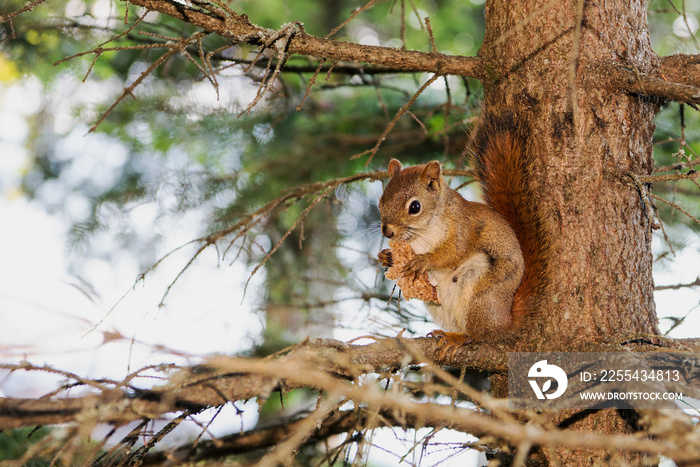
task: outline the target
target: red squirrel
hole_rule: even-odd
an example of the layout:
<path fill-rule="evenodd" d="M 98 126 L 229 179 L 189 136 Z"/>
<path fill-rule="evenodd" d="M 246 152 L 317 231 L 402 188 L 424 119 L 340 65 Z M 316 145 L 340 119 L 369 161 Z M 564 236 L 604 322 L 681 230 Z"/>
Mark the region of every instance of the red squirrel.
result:
<path fill-rule="evenodd" d="M 432 317 L 445 331 L 437 330 L 430 335 L 445 339 L 440 347 L 457 346 L 472 342 L 503 343 L 517 338 L 539 306 L 547 284 L 547 265 L 551 241 L 536 205 L 536 199 L 530 187 L 532 160 L 526 127 L 514 115 L 485 114 L 472 133 L 468 150 L 476 178 L 481 182 L 484 203 L 470 202 L 448 186 L 442 176 L 442 168 L 437 161 L 405 168 L 395 158 L 390 161 L 388 171 L 390 177 L 379 202 L 382 233 L 386 238 L 410 244 L 416 254 L 403 268 L 400 274 L 417 276 L 427 272 L 430 283 L 436 286 L 440 304 L 425 302 Z M 385 249 L 377 256 L 384 268 L 392 265 L 391 250 Z"/>

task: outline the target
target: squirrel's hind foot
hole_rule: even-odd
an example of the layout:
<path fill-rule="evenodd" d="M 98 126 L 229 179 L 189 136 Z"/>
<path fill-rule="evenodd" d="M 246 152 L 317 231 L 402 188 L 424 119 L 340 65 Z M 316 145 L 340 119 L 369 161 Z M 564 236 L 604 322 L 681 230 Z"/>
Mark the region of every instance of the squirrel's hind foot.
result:
<path fill-rule="evenodd" d="M 441 339 L 438 343 L 436 355 L 438 360 L 442 361 L 445 360 L 453 361 L 455 353 L 460 347 L 473 343 L 473 341 L 469 336 L 460 333 L 448 332 L 441 330 L 435 330 L 427 334 L 427 337 L 431 337 Z"/>

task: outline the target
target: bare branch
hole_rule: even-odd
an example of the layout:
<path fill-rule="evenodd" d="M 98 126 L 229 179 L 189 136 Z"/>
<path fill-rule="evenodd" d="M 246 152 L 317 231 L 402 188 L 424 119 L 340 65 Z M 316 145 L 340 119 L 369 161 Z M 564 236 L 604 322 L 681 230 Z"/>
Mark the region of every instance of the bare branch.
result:
<path fill-rule="evenodd" d="M 700 105 L 700 87 L 696 86 L 673 82 L 668 81 L 662 77 L 654 77 L 629 67 L 618 64 L 600 64 L 595 71 L 598 77 L 602 77 L 614 86 L 620 89 L 631 93 L 670 100 L 682 102 L 691 106 L 698 110 L 697 105 Z"/>
<path fill-rule="evenodd" d="M 654 193 L 648 193 L 649 196 L 670 206 L 684 214 L 696 223 L 700 225 L 700 221 L 695 217 L 689 213 L 679 205 L 676 203 L 672 202 L 653 194 Z"/>
<path fill-rule="evenodd" d="M 323 58 L 333 61 L 366 62 L 381 66 L 416 72 L 428 72 L 472 77 L 480 79 L 484 76 L 480 59 L 474 57 L 450 56 L 434 53 L 429 54 L 416 51 L 408 51 L 387 47 L 363 45 L 320 38 L 307 34 L 301 26 L 299 32 L 289 39 L 286 49 L 287 53 Z M 164 0 L 130 0 L 130 4 L 144 7 L 192 24 L 212 33 L 232 39 L 237 42 L 245 42 L 253 45 L 266 46 L 273 43 L 280 37 L 286 37 L 278 31 L 260 27 L 250 22 L 248 18 L 231 12 L 227 15 L 210 13 L 184 5 Z"/>
<path fill-rule="evenodd" d="M 700 176 L 700 171 L 692 171 L 692 172 L 677 174 L 673 174 L 658 176 L 637 176 L 640 182 L 645 183 L 657 183 L 673 181 L 684 180 L 697 180 Z"/>
<path fill-rule="evenodd" d="M 339 341 L 319 339 L 308 340 L 272 357 L 257 359 L 217 356 L 209 358 L 205 364 L 182 369 L 171 376 L 167 384 L 149 390 L 104 388 L 99 394 L 73 398 L 27 399 L 0 398 L 0 427 L 6 429 L 23 426 L 71 423 L 66 429 L 70 440 L 87 436 L 98 423 L 109 423 L 120 426 L 131 421 L 140 421 L 120 443 L 106 452 L 101 463 L 111 465 L 125 459 L 130 462 L 157 462 L 163 458 L 188 462 L 276 446 L 265 459 L 269 461 L 291 460 L 301 445 L 347 431 L 349 443 L 355 430 L 367 431 L 382 426 L 451 428 L 481 437 L 481 443 L 498 448 L 505 440 L 511 447 L 523 450 L 528 446 L 559 446 L 663 454 L 678 462 L 697 459 L 700 453 L 696 440 L 700 429 L 684 416 L 672 412 L 662 417 L 649 416 L 643 421 L 658 438 L 645 439 L 638 436 L 561 430 L 558 423 L 573 415 L 567 411 L 547 415 L 525 410 L 514 412 L 508 409 L 506 402 L 475 390 L 440 368 L 442 363 L 504 374 L 507 366 L 505 348 L 478 345 L 464 346 L 446 361 L 437 358 L 438 339 L 427 338 L 409 339 L 380 339 L 370 345 L 350 345 Z M 204 441 L 163 454 L 147 453 L 162 437 L 191 414 L 236 400 L 256 397 L 264 400 L 273 392 L 301 387 L 312 388 L 323 393 L 316 411 L 277 426 L 253 430 L 211 441 Z M 663 358 L 669 348 L 697 350 L 698 342 L 669 340 L 658 336 L 636 336 L 622 345 L 590 344 L 580 349 L 592 351 L 618 351 L 622 359 L 632 354 L 619 351 L 625 348 L 657 352 L 654 358 Z M 681 358 L 692 368 L 673 388 L 685 392 L 686 382 L 698 378 L 693 352 L 680 356 L 673 352 L 673 365 Z M 433 401 L 436 395 L 456 396 L 470 400 L 477 406 L 457 406 Z M 150 420 L 163 418 L 166 413 L 178 414 L 156 433 L 146 433 Z M 423 382 L 403 378 L 395 371 L 412 366 L 426 378 Z M 373 372 L 392 381 L 391 389 L 361 376 Z M 54 443 L 57 459 L 72 455 L 70 450 L 64 452 L 62 443 Z M 340 411 L 340 404 L 353 401 L 358 410 Z M 133 451 L 135 440 L 144 436 L 144 446 Z M 21 369 L 29 371 L 46 369 L 26 364 Z"/>
<path fill-rule="evenodd" d="M 654 290 L 675 290 L 683 288 L 688 288 L 693 287 L 700 286 L 700 275 L 696 280 L 690 283 L 684 284 L 678 284 L 662 286 L 655 286 Z"/>
<path fill-rule="evenodd" d="M 385 129 L 378 139 L 375 145 L 371 150 L 358 154 L 352 156 L 352 159 L 358 158 L 366 154 L 370 154 L 365 164 L 366 167 L 377 153 L 380 146 L 398 121 L 407 111 L 413 104 L 418 97 L 427 87 L 438 79 L 441 75 L 435 74 L 421 86 L 411 98 L 399 110 L 394 117 L 386 127 Z"/>
<path fill-rule="evenodd" d="M 665 79 L 675 83 L 683 84 L 689 86 L 700 87 L 700 55 L 688 55 L 680 54 L 678 55 L 673 55 L 661 58 L 661 72 Z"/>
<path fill-rule="evenodd" d="M 3 23 L 9 21 L 13 18 L 28 11 L 32 11 L 35 7 L 45 2 L 47 0 L 35 0 L 26 3 L 23 7 L 15 11 L 1 15 L 0 16 L 0 23 Z"/>
<path fill-rule="evenodd" d="M 369 2 L 362 6 L 354 9 L 351 15 L 344 21 L 324 37 L 324 39 L 327 39 L 334 35 L 351 21 L 358 15 L 362 12 L 373 7 L 377 0 L 370 0 Z"/>
<path fill-rule="evenodd" d="M 469 368 L 492 373 L 503 373 L 507 371 L 507 348 L 484 345 L 463 346 L 449 356 L 440 355 L 438 338 L 382 338 L 369 345 L 352 345 L 330 339 L 309 339 L 272 358 L 252 359 L 220 356 L 210 358 L 206 364 L 185 368 L 171 376 L 167 384 L 151 389 L 138 389 L 129 381 L 129 392 L 123 389 L 126 383 L 107 382 L 101 386 L 99 394 L 73 398 L 30 399 L 0 398 L 0 427 L 9 428 L 38 425 L 51 425 L 89 418 L 92 422 L 121 424 L 135 420 L 157 418 L 166 413 L 186 410 L 195 411 L 224 404 L 230 401 L 245 400 L 255 397 L 266 398 L 283 387 L 287 390 L 302 387 L 308 387 L 339 393 L 351 397 L 355 390 L 348 389 L 349 381 L 367 372 L 392 372 L 410 365 L 428 364 L 461 367 L 468 363 Z M 700 345 L 692 340 L 671 340 L 652 335 L 644 341 L 652 342 L 647 347 L 639 346 L 634 351 L 653 350 L 668 347 L 676 349 L 698 350 Z M 614 345 L 592 344 L 581 350 L 592 351 L 619 351 L 621 347 Z M 435 373 L 468 397 L 475 395 L 440 372 Z M 26 364 L 11 370 L 47 371 L 46 367 L 36 367 Z M 81 378 L 65 375 L 93 387 L 99 382 L 93 381 L 85 383 Z M 169 366 L 160 371 L 170 371 L 173 367 Z M 481 402 L 487 406 L 495 402 Z"/>
<path fill-rule="evenodd" d="M 144 459 L 144 465 L 152 465 L 161 464 L 167 460 L 183 463 L 188 462 L 196 462 L 211 458 L 220 458 L 227 455 L 244 453 L 274 446 L 290 435 L 298 432 L 304 423 L 304 419 L 295 418 L 280 423 L 222 437 L 215 441 L 203 440 L 196 447 L 189 445 L 184 445 L 170 451 L 159 451 L 150 453 Z M 332 413 L 309 438 L 308 442 L 326 439 L 334 435 L 351 432 L 358 427 L 374 427 L 391 426 L 416 427 L 422 422 L 423 426 L 431 426 L 431 420 L 420 421 L 411 416 L 396 417 L 392 410 L 370 411 L 364 408 L 358 408 L 354 410 L 343 410 Z"/>
<path fill-rule="evenodd" d="M 100 394 L 76 398 L 28 399 L 0 398 L 0 428 L 15 428 L 24 426 L 60 424 L 89 416 L 93 422 L 120 424 L 145 418 L 156 418 L 166 413 L 187 410 L 197 411 L 207 407 L 222 405 L 229 401 L 244 400 L 256 397 L 266 398 L 283 386 L 288 390 L 300 387 L 324 388 L 315 383 L 315 376 L 323 374 L 329 385 L 334 386 L 327 378 L 337 379 L 339 385 L 365 372 L 396 370 L 409 363 L 433 360 L 441 364 L 461 365 L 463 361 L 469 360 L 471 365 L 490 371 L 506 371 L 505 352 L 498 353 L 495 348 L 486 346 L 465 347 L 448 358 L 438 359 L 437 338 L 413 338 L 382 339 L 367 345 L 349 345 L 339 341 L 320 339 L 306 340 L 273 361 L 289 365 L 312 365 L 313 371 L 318 373 L 307 378 L 301 373 L 290 379 L 245 369 L 269 360 L 243 359 L 224 357 L 222 361 L 214 358 L 204 366 L 195 366 L 175 374 L 166 386 L 145 390 L 136 389 L 130 382 L 130 394 L 116 387 L 114 382 L 103 383 Z M 26 364 L 7 368 L 16 371 L 50 371 L 47 367 L 37 367 Z M 98 384 L 94 381 L 84 381 L 75 375 L 60 373 L 94 387 Z M 232 372 L 229 367 L 231 358 L 244 366 Z M 421 361 L 414 360 L 417 355 L 424 356 Z"/>
<path fill-rule="evenodd" d="M 198 42 L 205 34 L 200 32 L 194 34 L 189 38 L 173 43 L 164 44 L 169 50 L 162 55 L 144 70 L 134 82 L 125 88 L 122 93 L 114 102 L 90 128 L 89 132 L 95 131 L 97 127 L 114 109 L 119 103 L 129 95 L 133 96 L 134 89 L 152 72 L 173 55 L 186 49 L 189 44 Z"/>
<path fill-rule="evenodd" d="M 654 170 L 656 172 L 664 172 L 674 170 L 682 170 L 687 168 L 691 168 L 691 169 L 700 164 L 700 158 L 687 162 L 679 162 L 671 165 L 659 167 Z"/>

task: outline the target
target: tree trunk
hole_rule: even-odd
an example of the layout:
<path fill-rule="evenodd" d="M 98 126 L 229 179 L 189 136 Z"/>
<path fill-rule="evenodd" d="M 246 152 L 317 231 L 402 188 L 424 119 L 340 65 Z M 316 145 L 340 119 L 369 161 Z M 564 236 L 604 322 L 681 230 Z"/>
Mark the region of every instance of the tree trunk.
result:
<path fill-rule="evenodd" d="M 648 74 L 658 68 L 658 58 L 651 48 L 646 21 L 646 2 L 573 1 L 491 0 L 486 3 L 486 36 L 480 54 L 485 63 L 485 106 L 515 108 L 532 128 L 532 151 L 538 157 L 532 182 L 542 215 L 554 237 L 551 283 L 539 326 L 525 341 L 526 350 L 563 350 L 581 342 L 619 342 L 635 333 L 658 333 L 653 294 L 651 232 L 652 224 L 639 193 L 625 174 L 648 175 L 653 170 L 652 141 L 656 104 L 637 96 L 623 93 L 606 84 L 596 73 L 597 64 L 613 62 Z M 586 414 L 570 424 L 570 429 L 609 432 L 631 431 L 630 424 L 616 411 L 607 410 Z M 605 462 L 605 452 L 558 450 L 557 455 L 562 465 L 587 465 L 594 461 Z M 630 457 L 627 462 L 637 463 L 639 459 Z"/>
<path fill-rule="evenodd" d="M 488 79 L 484 81 L 486 106 L 505 106 L 519 110 L 532 128 L 532 148 L 537 157 L 536 177 L 532 181 L 542 213 L 555 239 L 552 280 L 541 332 L 533 334 L 529 347 L 560 350 L 570 346 L 573 341 L 616 342 L 636 333 L 657 333 L 652 279 L 651 224 L 639 192 L 627 183 L 631 181 L 625 174 L 649 175 L 653 167 L 652 148 L 653 118 L 658 106 L 638 96 L 622 93 L 596 79 L 596 64 L 615 62 L 649 74 L 658 66 L 658 59 L 650 47 L 646 21 L 646 2 L 632 2 L 624 7 L 618 2 L 586 2 L 581 21 L 577 18 L 578 2 L 516 1 L 494 0 L 486 3 L 486 38 L 480 54 L 485 63 Z"/>

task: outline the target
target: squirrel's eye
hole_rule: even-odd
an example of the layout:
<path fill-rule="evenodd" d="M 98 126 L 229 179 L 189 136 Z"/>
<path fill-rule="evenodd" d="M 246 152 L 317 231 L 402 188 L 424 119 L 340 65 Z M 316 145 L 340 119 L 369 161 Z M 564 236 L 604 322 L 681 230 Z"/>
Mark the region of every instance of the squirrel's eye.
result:
<path fill-rule="evenodd" d="M 415 215 L 419 213 L 421 209 L 421 205 L 419 201 L 417 200 L 413 200 L 410 204 L 408 209 L 408 213 L 411 215 Z"/>

